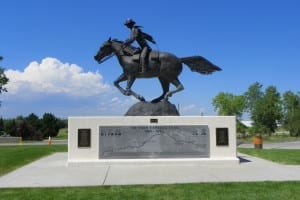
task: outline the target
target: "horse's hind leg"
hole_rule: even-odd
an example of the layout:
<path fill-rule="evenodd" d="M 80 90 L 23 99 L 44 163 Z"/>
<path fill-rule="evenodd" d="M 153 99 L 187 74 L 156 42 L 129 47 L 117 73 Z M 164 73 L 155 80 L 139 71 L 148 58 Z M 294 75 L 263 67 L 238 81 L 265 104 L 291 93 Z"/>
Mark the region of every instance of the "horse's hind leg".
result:
<path fill-rule="evenodd" d="M 179 82 L 178 78 L 176 78 L 170 82 L 176 87 L 174 90 L 169 91 L 165 94 L 164 99 L 166 100 L 174 94 L 174 93 L 184 90 L 184 88 L 180 81 Z"/>
<path fill-rule="evenodd" d="M 169 91 L 169 87 L 170 83 L 169 81 L 163 78 L 159 77 L 159 80 L 161 84 L 163 91 L 162 95 L 156 98 L 151 101 L 152 103 L 156 103 L 160 101 L 164 98 L 166 93 Z"/>

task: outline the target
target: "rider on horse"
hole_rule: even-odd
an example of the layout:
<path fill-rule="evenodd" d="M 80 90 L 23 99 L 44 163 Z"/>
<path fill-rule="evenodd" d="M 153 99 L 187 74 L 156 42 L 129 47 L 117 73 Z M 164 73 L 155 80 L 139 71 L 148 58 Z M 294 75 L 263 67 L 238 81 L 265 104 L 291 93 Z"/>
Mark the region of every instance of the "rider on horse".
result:
<path fill-rule="evenodd" d="M 140 61 L 140 65 L 142 69 L 142 74 L 146 72 L 147 68 L 146 69 L 148 63 L 147 61 L 150 53 L 152 49 L 150 47 L 147 42 L 147 40 L 153 43 L 153 44 L 157 44 L 156 43 L 153 38 L 149 34 L 142 32 L 141 27 L 142 26 L 136 26 L 134 21 L 132 19 L 128 18 L 124 24 L 125 25 L 131 30 L 130 38 L 125 41 L 123 45 L 125 47 L 129 45 L 135 41 L 140 45 L 141 49 Z"/>

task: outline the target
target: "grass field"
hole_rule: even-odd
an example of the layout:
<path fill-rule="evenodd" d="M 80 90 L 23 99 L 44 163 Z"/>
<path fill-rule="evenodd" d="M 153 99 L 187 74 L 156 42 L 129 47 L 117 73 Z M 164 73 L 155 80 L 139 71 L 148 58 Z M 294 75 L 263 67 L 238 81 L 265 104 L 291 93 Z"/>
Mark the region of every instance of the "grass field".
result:
<path fill-rule="evenodd" d="M 149 199 L 154 200 L 191 200 L 195 199 L 232 200 L 241 200 L 245 199 L 250 200 L 269 200 L 295 200 L 300 198 L 300 182 L 253 182 L 251 183 L 210 183 L 188 184 L 158 185 L 125 186 L 113 186 L 91 187 L 52 188 L 32 188 L 10 189 L 0 189 L 0 199 L 4 200 L 9 199 L 33 200 L 37 199 L 50 200 L 70 199 L 75 200 L 97 200 L 127 200 L 145 200 Z"/>
<path fill-rule="evenodd" d="M 118 200 L 131 199 L 129 200 L 140 199 L 171 200 L 176 199 L 190 200 L 197 199 L 212 199 L 221 200 L 234 199 L 241 200 L 245 199 L 256 200 L 263 199 L 280 200 L 284 199 L 293 200 L 299 199 L 300 195 L 300 181 L 294 181 L 290 182 L 260 182 L 226 183 L 207 183 L 185 184 L 157 185 L 121 186 L 82 187 L 41 188 L 16 188 L 10 189 L 8 188 L 0 189 L 0 200 L 12 199 L 31 200 L 40 199 L 47 200 L 53 199 L 57 200 L 64 199 L 87 199 L 91 200 L 96 199 Z M 67 151 L 67 145 L 39 145 L 35 146 L 0 146 L 0 171 L 1 175 L 6 173 L 46 155 L 56 152 L 63 152 Z M 299 157 L 300 150 L 281 150 L 239 149 L 239 152 L 245 153 L 283 163 L 288 164 L 300 164 Z"/>
<path fill-rule="evenodd" d="M 24 146 L 21 145 L 17 146 L 0 146 L 0 176 L 4 174 L 14 170 L 20 167 L 38 159 L 42 157 L 50 154 L 56 152 L 66 152 L 67 150 L 67 145 L 50 145 L 52 146 L 44 145 L 36 145 L 32 146 L 22 145 Z"/>
<path fill-rule="evenodd" d="M 300 165 L 300 149 L 256 149 L 244 148 L 240 148 L 239 147 L 238 152 L 247 154 L 258 157 L 275 162 L 282 163 L 280 164 L 296 165 Z"/>

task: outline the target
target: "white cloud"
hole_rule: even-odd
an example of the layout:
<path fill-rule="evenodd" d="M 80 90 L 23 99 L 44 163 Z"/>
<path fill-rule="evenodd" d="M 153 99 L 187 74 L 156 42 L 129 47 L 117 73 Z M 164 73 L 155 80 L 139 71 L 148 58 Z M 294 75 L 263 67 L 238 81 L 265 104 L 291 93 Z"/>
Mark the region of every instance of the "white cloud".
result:
<path fill-rule="evenodd" d="M 196 105 L 191 104 L 189 105 L 185 105 L 181 108 L 181 112 L 185 113 L 190 112 L 192 112 L 196 110 Z"/>
<path fill-rule="evenodd" d="M 138 102 L 138 100 L 133 97 L 123 97 L 122 99 L 118 97 L 114 97 L 109 100 L 104 102 L 104 101 L 99 103 L 98 107 L 98 111 L 99 111 L 102 113 L 109 113 L 113 115 L 122 113 L 122 115 L 125 114 L 126 110 L 127 110 L 134 104 Z"/>
<path fill-rule="evenodd" d="M 55 58 L 44 58 L 40 64 L 36 61 L 30 63 L 23 71 L 15 70 L 7 70 L 5 73 L 10 80 L 7 87 L 9 94 L 28 93 L 56 94 L 64 94 L 70 96 L 75 96 L 86 97 L 93 96 L 110 91 L 110 85 L 103 83 L 102 76 L 99 72 L 84 72 L 82 68 L 75 64 L 63 63 Z"/>
<path fill-rule="evenodd" d="M 205 108 L 203 107 L 198 108 L 200 107 L 198 106 L 193 104 L 189 104 L 187 105 L 182 105 L 184 106 L 180 107 L 180 111 L 179 111 L 181 115 L 200 115 L 205 114 Z"/>
<path fill-rule="evenodd" d="M 55 58 L 45 58 L 40 63 L 36 61 L 32 62 L 23 70 L 14 70 L 10 69 L 4 72 L 9 79 L 7 86 L 8 92 L 3 95 L 4 99 L 2 99 L 4 112 L 0 114 L 5 117 L 14 117 L 20 115 L 26 116 L 30 113 L 34 113 L 41 115 L 46 112 L 50 112 L 62 117 L 82 115 L 82 116 L 91 115 L 123 115 L 129 107 L 137 101 L 134 97 L 123 96 L 117 89 L 104 82 L 102 76 L 99 72 L 85 72 L 82 67 L 75 64 L 63 63 Z"/>

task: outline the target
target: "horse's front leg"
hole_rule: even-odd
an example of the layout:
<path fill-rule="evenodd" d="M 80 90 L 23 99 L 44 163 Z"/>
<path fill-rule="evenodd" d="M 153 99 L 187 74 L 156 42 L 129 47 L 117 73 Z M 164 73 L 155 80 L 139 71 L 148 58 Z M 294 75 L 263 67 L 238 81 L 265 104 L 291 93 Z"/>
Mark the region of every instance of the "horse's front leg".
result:
<path fill-rule="evenodd" d="M 132 86 L 135 80 L 135 78 L 131 77 L 129 77 L 125 74 L 124 73 L 120 75 L 114 82 L 115 87 L 117 87 L 122 94 L 128 96 L 132 95 L 141 101 L 145 101 L 144 97 L 140 96 L 142 95 L 137 94 L 131 90 L 131 86 Z M 123 89 L 120 85 L 119 83 L 125 81 L 127 80 L 127 82 L 126 89 Z"/>
<path fill-rule="evenodd" d="M 126 90 L 126 95 L 132 95 L 136 98 L 141 101 L 145 101 L 145 98 L 142 96 L 132 91 L 131 88 L 136 78 L 132 76 L 128 76 Z"/>
<path fill-rule="evenodd" d="M 115 87 L 117 87 L 122 94 L 125 95 L 126 95 L 126 91 L 121 87 L 119 83 L 124 81 L 127 80 L 127 77 L 124 73 L 120 75 L 114 82 Z"/>

